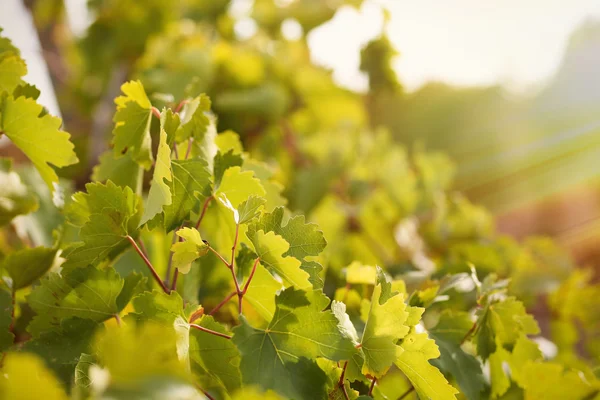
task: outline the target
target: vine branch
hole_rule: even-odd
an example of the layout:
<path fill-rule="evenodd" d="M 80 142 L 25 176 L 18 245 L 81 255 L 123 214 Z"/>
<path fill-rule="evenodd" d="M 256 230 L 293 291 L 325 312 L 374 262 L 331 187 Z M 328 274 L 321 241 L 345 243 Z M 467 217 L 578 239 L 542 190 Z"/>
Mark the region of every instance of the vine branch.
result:
<path fill-rule="evenodd" d="M 210 334 L 228 339 L 230 339 L 233 337 L 232 336 L 222 333 L 206 328 L 196 324 L 190 324 L 190 327 L 194 328 L 199 330 Z"/>
<path fill-rule="evenodd" d="M 129 235 L 127 235 L 126 238 L 132 245 L 136 251 L 140 256 L 147 266 L 157 282 L 161 287 L 165 293 L 169 294 L 171 292 L 164 283 L 152 265 L 150 261 L 143 252 L 138 245 L 134 239 Z"/>

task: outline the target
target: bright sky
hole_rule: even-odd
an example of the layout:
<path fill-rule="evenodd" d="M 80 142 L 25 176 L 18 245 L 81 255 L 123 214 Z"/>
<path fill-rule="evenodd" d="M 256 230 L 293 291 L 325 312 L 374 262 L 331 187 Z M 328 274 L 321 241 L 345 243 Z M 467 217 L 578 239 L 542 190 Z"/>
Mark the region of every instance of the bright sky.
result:
<path fill-rule="evenodd" d="M 392 12 L 387 34 L 401 54 L 393 64 L 402 82 L 411 91 L 432 79 L 460 85 L 503 83 L 509 88 L 518 91 L 537 85 L 550 77 L 557 68 L 571 32 L 589 17 L 600 18 L 600 0 L 366 0 L 360 11 L 347 7 L 338 11 L 334 19 L 311 34 L 310 43 L 315 61 L 334 68 L 336 81 L 344 85 L 358 90 L 366 88 L 366 79 L 357 72 L 359 63 L 358 49 L 371 38 L 379 34 L 383 18 L 380 5 L 384 5 Z"/>

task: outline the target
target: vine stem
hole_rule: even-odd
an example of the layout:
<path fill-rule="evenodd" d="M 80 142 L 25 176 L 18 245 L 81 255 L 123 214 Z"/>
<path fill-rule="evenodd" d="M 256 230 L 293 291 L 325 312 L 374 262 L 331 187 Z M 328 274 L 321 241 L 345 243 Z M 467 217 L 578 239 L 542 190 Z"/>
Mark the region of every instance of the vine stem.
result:
<path fill-rule="evenodd" d="M 410 386 L 412 387 L 410 388 L 397 399 L 398 400 L 402 400 L 404 399 L 411 393 L 415 390 L 414 386 Z"/>
<path fill-rule="evenodd" d="M 248 289 L 251 281 L 255 273 L 257 266 L 260 261 L 260 257 L 257 257 L 257 258 L 254 263 L 250 274 L 245 283 L 243 288 L 240 293 L 239 291 L 238 294 L 238 308 L 239 314 L 242 314 L 242 300 Z M 237 284 L 237 279 L 236 282 Z"/>
<path fill-rule="evenodd" d="M 213 199 L 214 198 L 212 195 L 208 197 L 207 198 L 204 203 L 203 206 L 201 213 L 197 222 L 195 226 L 196 229 L 198 229 L 202 221 L 207 210 L 208 206 Z"/>
<path fill-rule="evenodd" d="M 477 321 L 475 321 L 472 326 L 469 330 L 465 335 L 462 340 L 461 339 L 460 345 L 464 344 L 468 339 L 474 332 L 477 326 Z"/>
<path fill-rule="evenodd" d="M 160 120 L 161 116 L 160 112 L 157 107 L 152 106 L 151 110 L 153 115 Z"/>
<path fill-rule="evenodd" d="M 121 327 L 121 322 L 122 322 L 120 317 L 118 313 L 114 314 L 114 317 L 117 324 L 117 326 Z"/>
<path fill-rule="evenodd" d="M 201 391 L 204 395 L 206 397 L 210 400 L 215 400 L 209 393 L 196 384 L 196 388 Z"/>
<path fill-rule="evenodd" d="M 368 396 L 372 396 L 372 394 L 375 384 L 377 380 L 377 378 L 373 378 L 368 392 Z"/>
<path fill-rule="evenodd" d="M 183 99 L 185 100 L 181 100 L 177 105 L 174 111 L 175 113 L 179 113 L 183 106 L 189 102 L 187 99 Z"/>
<path fill-rule="evenodd" d="M 170 292 L 169 290 L 160 277 L 145 254 L 142 251 L 134 239 L 129 235 L 127 235 L 126 238 L 132 245 L 136 251 L 140 256 L 146 264 L 157 282 L 161 287 L 165 293 L 169 294 Z"/>
<path fill-rule="evenodd" d="M 210 334 L 228 339 L 230 339 L 233 337 L 232 336 L 209 329 L 196 324 L 190 324 L 190 327 L 194 328 L 199 330 Z"/>
<path fill-rule="evenodd" d="M 338 385 L 341 389 L 343 393 L 346 400 L 349 400 L 349 397 L 344 384 L 345 373 L 347 368 L 348 362 L 347 360 L 344 364 L 340 378 L 338 382 Z"/>
<path fill-rule="evenodd" d="M 171 272 L 174 253 L 170 250 L 173 246 L 177 240 L 177 236 L 175 232 L 173 232 L 173 236 L 171 246 L 169 250 L 169 257 L 164 281 L 165 285 L 169 286 Z"/>
<path fill-rule="evenodd" d="M 176 289 L 179 272 L 178 268 L 175 268 L 173 279 L 173 281 L 171 285 L 170 291 L 175 291 Z"/>
<path fill-rule="evenodd" d="M 213 248 L 209 245 L 208 244 L 208 249 L 216 255 L 228 268 L 230 268 L 229 265 L 230 265 L 229 262 L 224 259 L 224 257 Z"/>
<path fill-rule="evenodd" d="M 213 315 L 215 313 L 224 305 L 232 299 L 237 293 L 236 291 L 232 291 L 231 293 L 216 306 L 209 312 L 209 315 Z"/>
<path fill-rule="evenodd" d="M 11 294 L 11 320 L 9 328 L 9 332 L 13 333 L 15 322 L 15 316 L 16 296 L 16 290 L 12 287 Z"/>

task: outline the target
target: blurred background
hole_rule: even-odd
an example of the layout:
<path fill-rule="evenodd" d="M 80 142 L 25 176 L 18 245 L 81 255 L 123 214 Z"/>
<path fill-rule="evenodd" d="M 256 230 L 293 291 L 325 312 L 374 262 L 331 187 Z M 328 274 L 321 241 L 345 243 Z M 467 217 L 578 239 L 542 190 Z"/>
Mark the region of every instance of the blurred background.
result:
<path fill-rule="evenodd" d="M 199 92 L 208 92 L 219 119 L 219 131 L 232 129 L 240 134 L 246 147 L 261 151 L 274 144 L 257 138 L 285 113 L 295 131 L 302 131 L 307 123 L 301 113 L 294 113 L 295 91 L 312 90 L 315 107 L 339 120 L 388 129 L 394 140 L 407 148 L 440 151 L 449 156 L 455 167 L 452 189 L 462 192 L 474 203 L 483 205 L 495 216 L 498 231 L 521 239 L 530 235 L 550 235 L 569 250 L 579 263 L 600 267 L 600 78 L 600 2 L 593 0 L 486 0 L 421 1 L 387 0 L 221 0 L 181 1 L 177 7 L 165 0 L 1 0 L 0 25 L 21 51 L 30 71 L 25 79 L 41 88 L 40 102 L 56 115 L 62 115 L 66 130 L 73 134 L 82 164 L 64 172 L 79 185 L 86 182 L 110 135 L 113 101 L 123 81 L 138 78 L 156 98 L 172 96 L 174 100 Z M 269 56 L 283 63 L 307 83 L 289 89 L 280 65 L 270 64 Z M 292 208 L 308 211 L 315 206 L 311 199 L 287 192 Z M 4 141 L 2 152 L 18 158 Z M 280 135 L 285 135 L 286 127 L 278 125 Z M 339 89 L 329 88 L 330 77 Z"/>

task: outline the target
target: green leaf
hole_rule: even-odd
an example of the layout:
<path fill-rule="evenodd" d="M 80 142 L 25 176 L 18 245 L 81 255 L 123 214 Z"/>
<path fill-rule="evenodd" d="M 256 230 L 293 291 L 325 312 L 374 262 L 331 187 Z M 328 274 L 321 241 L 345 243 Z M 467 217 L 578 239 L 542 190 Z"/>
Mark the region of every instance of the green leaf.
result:
<path fill-rule="evenodd" d="M 295 258 L 288 256 L 284 258 L 283 254 L 288 252 L 289 248 L 289 244 L 280 236 L 271 231 L 265 234 L 262 230 L 254 234 L 251 239 L 255 252 L 260 259 L 263 265 L 274 272 L 284 280 L 295 287 L 302 289 L 309 289 L 313 287 L 309 281 L 309 274 L 300 268 L 301 262 Z"/>
<path fill-rule="evenodd" d="M 4 37 L 0 37 L 0 95 L 3 92 L 12 93 L 15 88 L 23 82 L 21 78 L 27 74 L 27 68 L 25 62 L 20 56 L 19 50 L 14 46 L 10 40 Z"/>
<path fill-rule="evenodd" d="M 38 209 L 38 202 L 36 196 L 27 187 L 22 181 L 20 177 L 16 172 L 12 171 L 12 159 L 0 158 L 0 186 L 2 190 L 0 193 L 0 226 L 7 224 L 16 216 L 29 213 Z"/>
<path fill-rule="evenodd" d="M 305 223 L 305 217 L 301 215 L 290 218 L 287 223 L 283 226 L 283 219 L 284 211 L 283 207 L 278 207 L 271 213 L 266 213 L 257 221 L 249 224 L 247 235 L 251 241 L 259 230 L 266 232 L 272 231 L 277 235 L 282 236 L 289 244 L 289 249 L 284 255 L 294 257 L 302 261 L 308 256 L 316 256 L 320 254 L 326 246 L 327 242 L 316 224 L 309 223 Z"/>
<path fill-rule="evenodd" d="M 16 98 L 23 96 L 30 99 L 37 100 L 41 93 L 37 87 L 33 85 L 26 83 L 22 83 L 16 87 L 13 91 L 13 97 Z"/>
<path fill-rule="evenodd" d="M 266 321 L 270 321 L 274 315 L 276 307 L 275 301 L 277 293 L 283 289 L 283 285 L 279 282 L 259 263 L 256 268 L 256 270 L 251 282 L 246 293 L 243 298 L 243 302 L 248 302 Z"/>
<path fill-rule="evenodd" d="M 306 292 L 289 288 L 277 296 L 275 314 L 265 330 L 252 328 L 242 316 L 242 324 L 234 329 L 233 341 L 237 346 L 242 355 L 240 366 L 245 384 L 258 384 L 264 389 L 272 389 L 289 398 L 326 398 L 326 375 L 311 358 L 323 357 L 335 361 L 347 359 L 356 351 L 351 341 L 343 337 L 337 328 L 338 321 L 331 311 L 323 311 L 330 301 L 321 291 Z"/>
<path fill-rule="evenodd" d="M 208 246 L 202 239 L 199 232 L 194 228 L 182 228 L 175 233 L 184 241 L 178 241 L 170 248 L 173 253 L 173 266 L 179 269 L 179 272 L 186 274 L 190 271 L 191 263 L 208 252 Z"/>
<path fill-rule="evenodd" d="M 205 95 L 203 94 L 184 105 L 182 111 L 181 126 L 176 135 L 176 141 L 179 143 L 184 141 L 191 137 L 193 137 L 198 142 L 202 141 L 207 131 L 210 124 L 210 120 L 207 115 L 207 112 L 210 111 L 211 104 L 210 99 Z"/>
<path fill-rule="evenodd" d="M 229 151 L 225 153 L 218 152 L 216 155 L 215 154 L 213 167 L 214 183 L 215 188 L 218 188 L 220 185 L 224 174 L 227 169 L 236 166 L 241 167 L 243 163 L 242 155 L 236 154 L 235 155 L 233 151 Z"/>
<path fill-rule="evenodd" d="M 189 366 L 189 343 L 190 327 L 184 312 L 183 304 L 183 300 L 179 294 L 174 291 L 169 294 L 156 290 L 151 292 L 145 292 L 135 297 L 132 301 L 135 311 L 127 315 L 126 320 L 134 319 L 137 322 L 146 322 L 158 323 L 171 329 L 174 333 L 174 342 L 179 360 L 184 364 Z"/>
<path fill-rule="evenodd" d="M 536 321 L 531 315 L 527 314 L 523 303 L 513 297 L 509 297 L 504 300 L 489 304 L 484 308 L 477 322 L 478 326 L 476 337 L 478 354 L 484 359 L 487 359 L 491 353 L 495 351 L 497 343 L 504 345 L 513 345 L 522 334 L 535 334 L 539 333 L 539 328 Z"/>
<path fill-rule="evenodd" d="M 139 224 L 142 225 L 157 214 L 163 211 L 163 207 L 172 204 L 171 188 L 164 181 L 172 182 L 171 157 L 171 150 L 167 143 L 167 135 L 164 129 L 161 129 L 156 163 L 147 200 L 145 204 L 144 213 Z"/>
<path fill-rule="evenodd" d="M 110 389 L 141 388 L 155 379 L 168 377 L 185 382 L 190 378 L 186 360 L 180 359 L 176 345 L 178 333 L 169 326 L 155 323 L 149 321 L 141 325 L 130 323 L 108 329 L 97 337 L 94 346 L 98 364 L 104 367 L 110 375 Z"/>
<path fill-rule="evenodd" d="M 7 353 L 4 359 L 2 372 L 4 377 L 0 381 L 0 398 L 5 399 L 23 399 L 66 400 L 68 399 L 64 389 L 52 372 L 46 368 L 42 360 L 32 354 L 22 353 Z"/>
<path fill-rule="evenodd" d="M 90 375 L 90 367 L 95 364 L 95 359 L 91 354 L 82 353 L 77 364 L 75 368 L 74 377 L 74 386 L 73 390 L 75 398 L 82 399 L 89 398 L 93 381 Z"/>
<path fill-rule="evenodd" d="M 12 298 L 11 293 L 4 290 L 0 289 L 0 353 L 2 353 L 13 345 L 14 339 L 14 334 L 10 331 L 10 327 L 12 322 L 13 309 Z"/>
<path fill-rule="evenodd" d="M 10 253 L 4 260 L 1 267 L 6 270 L 13 281 L 12 286 L 13 290 L 17 290 L 29 286 L 36 280 L 43 276 L 52 266 L 56 255 L 57 249 L 41 247 L 34 248 L 26 248 Z"/>
<path fill-rule="evenodd" d="M 204 390 L 208 390 L 215 385 L 225 388 L 230 394 L 241 387 L 241 373 L 239 368 L 240 360 L 240 354 L 238 350 L 231 340 L 221 337 L 193 328 L 190 332 L 190 345 L 189 352 L 193 371 L 202 377 L 203 382 L 202 386 Z M 221 333 L 228 334 L 227 330 L 220 324 L 214 320 L 212 316 L 205 315 L 197 324 L 205 328 Z"/>
<path fill-rule="evenodd" d="M 216 198 L 223 196 L 228 199 L 232 207 L 236 209 L 244 201 L 253 195 L 260 197 L 264 196 L 266 192 L 258 179 L 254 177 L 254 172 L 250 171 L 246 171 L 242 172 L 240 167 L 235 166 L 227 169 L 224 173 L 220 184 L 215 193 Z"/>
<path fill-rule="evenodd" d="M 79 235 L 83 242 L 80 246 L 68 251 L 63 255 L 67 260 L 63 265 L 63 269 L 68 269 L 98 264 L 106 259 L 113 259 L 123 251 L 130 246 L 127 236 L 137 237 L 140 215 L 139 200 L 129 187 L 120 188 L 109 180 L 106 184 L 92 183 L 86 185 L 87 193 L 78 193 L 73 196 L 74 203 L 69 206 L 68 215 L 70 220 L 76 224 L 83 224 Z"/>
<path fill-rule="evenodd" d="M 443 375 L 437 368 L 430 364 L 428 360 L 439 357 L 440 353 L 434 341 L 428 338 L 426 333 L 422 333 L 418 334 L 413 331 L 402 340 L 401 347 L 403 350 L 396 360 L 395 363 L 409 379 L 421 397 L 438 400 L 452 399 L 456 399 L 455 395 L 459 392 L 452 386 L 447 381 Z"/>
<path fill-rule="evenodd" d="M 58 183 L 58 177 L 50 164 L 60 168 L 77 163 L 78 159 L 73 150 L 74 146 L 70 141 L 70 134 L 60 130 L 61 120 L 48 114 L 40 117 L 43 108 L 33 100 L 25 97 L 14 98 L 10 96 L 5 99 L 0 113 L 2 124 L 0 128 L 11 140 L 33 163 L 51 191 L 54 192 Z"/>
<path fill-rule="evenodd" d="M 90 345 L 98 325 L 95 321 L 77 318 L 70 318 L 62 321 L 58 330 L 44 333 L 38 337 L 25 343 L 22 348 L 23 351 L 35 353 L 44 359 L 47 366 L 51 368 L 63 382 L 71 382 L 73 374 L 78 363 L 81 353 L 90 351 Z"/>
<path fill-rule="evenodd" d="M 79 268 L 68 271 L 62 276 L 56 273 L 52 273 L 42 280 L 40 285 L 35 288 L 27 298 L 28 303 L 37 314 L 29 325 L 28 330 L 36 337 L 47 331 L 60 331 L 62 320 L 73 317 L 91 320 L 97 322 L 102 322 L 112 317 L 120 311 L 117 305 L 117 299 L 124 285 L 124 280 L 117 274 L 113 268 L 106 268 L 102 270 L 91 266 L 84 268 Z"/>
<path fill-rule="evenodd" d="M 597 380 L 594 386 L 580 374 L 576 371 L 565 371 L 562 365 L 554 363 L 539 363 L 529 362 L 524 367 L 522 373 L 522 378 L 524 385 L 525 399 L 566 400 L 595 399 L 600 387 Z"/>
<path fill-rule="evenodd" d="M 266 204 L 266 199 L 252 195 L 246 200 L 242 202 L 239 206 L 237 210 L 238 220 L 236 220 L 236 223 L 243 224 L 247 223 L 254 219 L 260 215 L 260 209 Z"/>
<path fill-rule="evenodd" d="M 406 310 L 403 294 L 397 294 L 389 298 L 382 305 L 380 299 L 385 292 L 387 282 L 383 281 L 374 288 L 369 311 L 361 341 L 360 351 L 363 353 L 365 361 L 362 367 L 362 374 L 374 377 L 380 377 L 385 374 L 401 352 L 396 343 L 409 333 L 409 328 L 406 324 L 409 314 Z"/>
<path fill-rule="evenodd" d="M 440 351 L 440 357 L 430 362 L 435 366 L 452 375 L 465 395 L 467 399 L 472 400 L 480 399 L 485 383 L 481 363 L 473 356 L 464 352 L 460 347 L 462 340 L 474 324 L 467 312 L 454 313 L 448 310 L 444 310 L 440 316 L 439 321 L 435 327 L 429 330 L 429 336 L 434 339 Z"/>
<path fill-rule="evenodd" d="M 170 189 L 172 196 L 172 204 L 163 207 L 163 225 L 166 231 L 169 232 L 178 227 L 188 218 L 192 209 L 196 209 L 197 205 L 210 195 L 210 173 L 207 165 L 205 161 L 200 159 L 191 159 L 187 160 L 172 160 L 173 179 Z"/>
<path fill-rule="evenodd" d="M 128 153 L 135 162 L 147 169 L 151 168 L 153 160 L 150 130 L 152 115 L 152 106 L 148 98 L 140 81 L 129 81 L 120 86 L 124 96 L 116 97 L 115 102 L 117 106 L 117 110 L 113 119 L 115 126 L 113 132 L 113 150 L 116 158 L 123 154 Z"/>
<path fill-rule="evenodd" d="M 99 163 L 94 166 L 91 179 L 94 181 L 105 182 L 109 180 L 118 186 L 129 187 L 132 191 L 137 192 L 138 186 L 142 184 L 143 170 L 128 154 L 120 157 L 115 157 L 114 153 L 111 149 L 99 156 Z"/>

